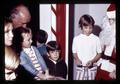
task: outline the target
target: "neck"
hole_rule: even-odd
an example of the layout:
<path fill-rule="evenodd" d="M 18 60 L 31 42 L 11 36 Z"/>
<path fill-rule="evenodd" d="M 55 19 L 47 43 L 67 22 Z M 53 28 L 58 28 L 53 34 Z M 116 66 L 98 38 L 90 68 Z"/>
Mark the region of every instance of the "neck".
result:
<path fill-rule="evenodd" d="M 58 62 L 54 60 L 52 60 L 54 59 L 48 58 L 55 64 Z"/>

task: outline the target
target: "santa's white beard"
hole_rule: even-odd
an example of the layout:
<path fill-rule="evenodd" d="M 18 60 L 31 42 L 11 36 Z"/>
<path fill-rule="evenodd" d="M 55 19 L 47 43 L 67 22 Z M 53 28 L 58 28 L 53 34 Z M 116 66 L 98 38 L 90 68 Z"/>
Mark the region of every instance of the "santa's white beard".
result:
<path fill-rule="evenodd" d="M 112 42 L 114 37 L 115 39 L 116 34 L 115 36 L 116 32 L 116 27 L 115 22 L 111 25 L 107 22 L 103 24 L 103 30 L 101 31 L 99 36 L 101 41 L 102 47 L 103 49 L 105 44 L 105 46 L 109 46 L 111 42 L 111 40 Z M 114 39 L 114 41 L 115 41 L 115 40 Z"/>

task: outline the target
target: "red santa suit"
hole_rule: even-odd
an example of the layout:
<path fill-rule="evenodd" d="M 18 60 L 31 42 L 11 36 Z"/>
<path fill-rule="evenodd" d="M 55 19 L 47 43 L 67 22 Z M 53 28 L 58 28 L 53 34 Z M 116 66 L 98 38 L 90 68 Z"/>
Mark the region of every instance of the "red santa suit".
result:
<path fill-rule="evenodd" d="M 115 4 L 111 4 L 108 8 L 107 11 L 107 15 L 103 20 L 103 24 L 102 28 L 103 28 L 101 32 L 100 31 L 100 35 L 99 38 L 100 36 L 102 46 L 103 52 L 101 59 L 99 60 L 100 62 L 100 67 L 98 69 L 96 77 L 96 80 L 102 80 L 100 79 L 107 80 L 115 79 L 110 77 L 110 73 L 116 71 L 116 45 L 115 36 L 116 32 L 115 29 L 116 31 L 115 14 Z M 111 23 L 110 23 L 110 19 L 112 19 L 115 21 Z"/>

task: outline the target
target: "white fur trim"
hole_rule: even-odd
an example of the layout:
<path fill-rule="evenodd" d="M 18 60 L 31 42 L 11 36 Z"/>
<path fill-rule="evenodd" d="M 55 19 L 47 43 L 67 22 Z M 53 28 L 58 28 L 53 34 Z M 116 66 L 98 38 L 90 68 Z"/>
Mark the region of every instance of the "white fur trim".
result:
<path fill-rule="evenodd" d="M 115 18 L 116 16 L 115 11 L 111 11 L 107 12 L 108 19 L 109 18 Z"/>
<path fill-rule="evenodd" d="M 109 72 L 114 72 L 112 71 L 116 70 L 116 65 L 110 62 L 108 61 L 110 60 L 104 60 L 103 58 L 102 62 L 101 69 Z"/>

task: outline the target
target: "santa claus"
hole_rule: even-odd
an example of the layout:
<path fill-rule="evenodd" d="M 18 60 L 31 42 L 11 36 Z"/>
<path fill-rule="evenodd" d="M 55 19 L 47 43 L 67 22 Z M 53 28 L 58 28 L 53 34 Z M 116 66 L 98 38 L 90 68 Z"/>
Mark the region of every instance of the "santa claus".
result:
<path fill-rule="evenodd" d="M 100 61 L 100 67 L 98 69 L 96 77 L 96 80 L 101 80 L 101 79 L 105 80 L 109 80 L 116 79 L 116 39 L 115 41 L 116 34 L 116 30 L 115 32 L 116 28 L 116 22 L 115 18 L 116 18 L 115 4 L 110 4 L 110 5 L 107 10 L 106 16 L 103 20 L 102 31 L 100 32 L 100 36 L 99 36 L 101 41 L 103 53 L 101 58 Z"/>

